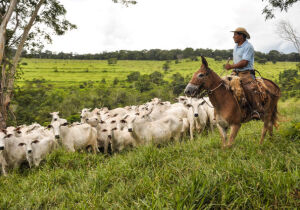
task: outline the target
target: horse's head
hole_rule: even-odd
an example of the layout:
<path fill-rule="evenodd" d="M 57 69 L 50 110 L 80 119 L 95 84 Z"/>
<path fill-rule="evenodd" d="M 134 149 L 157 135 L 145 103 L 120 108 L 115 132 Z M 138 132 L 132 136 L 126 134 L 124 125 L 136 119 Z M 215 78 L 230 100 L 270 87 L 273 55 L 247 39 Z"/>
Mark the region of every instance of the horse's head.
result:
<path fill-rule="evenodd" d="M 212 81 L 210 78 L 212 71 L 208 66 L 208 64 L 206 60 L 203 56 L 201 56 L 202 62 L 202 64 L 199 70 L 196 72 L 194 74 L 188 85 L 186 87 L 184 93 L 188 96 L 195 96 L 200 93 L 203 89 L 208 89 L 211 85 Z"/>

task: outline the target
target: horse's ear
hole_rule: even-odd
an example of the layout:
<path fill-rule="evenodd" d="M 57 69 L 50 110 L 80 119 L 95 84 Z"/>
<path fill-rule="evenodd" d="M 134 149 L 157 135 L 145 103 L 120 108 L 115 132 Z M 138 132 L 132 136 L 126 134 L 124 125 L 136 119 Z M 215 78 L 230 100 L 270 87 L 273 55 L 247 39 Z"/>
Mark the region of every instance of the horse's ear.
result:
<path fill-rule="evenodd" d="M 202 64 L 206 67 L 204 68 L 208 68 L 208 64 L 204 56 L 201 56 Z"/>

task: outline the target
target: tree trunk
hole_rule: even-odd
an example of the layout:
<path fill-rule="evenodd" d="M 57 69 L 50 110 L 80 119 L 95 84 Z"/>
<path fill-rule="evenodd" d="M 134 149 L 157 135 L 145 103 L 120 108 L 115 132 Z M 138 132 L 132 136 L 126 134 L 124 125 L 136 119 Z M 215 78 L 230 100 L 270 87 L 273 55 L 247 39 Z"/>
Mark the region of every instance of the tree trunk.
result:
<path fill-rule="evenodd" d="M 4 67 L 4 71 L 2 67 L 2 80 L 5 79 L 4 82 L 0 82 L 4 86 L 1 86 L 1 91 L 0 96 L 1 94 L 0 107 L 0 128 L 5 128 L 6 126 L 7 117 L 7 113 L 9 109 L 9 105 L 12 97 L 12 91 L 13 93 L 15 75 L 18 63 L 24 46 L 25 42 L 26 41 L 30 30 L 37 16 L 38 12 L 45 0 L 40 0 L 38 4 L 36 6 L 34 12 L 33 12 L 29 21 L 25 28 L 21 38 L 21 40 L 17 48 L 17 50 L 13 59 L 11 67 L 10 66 L 9 71 L 5 71 L 5 65 Z M 5 84 L 6 79 L 7 77 L 7 84 Z M 18 1 L 16 0 L 11 0 L 14 1 Z"/>
<path fill-rule="evenodd" d="M 6 37 L 6 28 L 9 21 L 16 6 L 17 2 L 17 0 L 11 0 L 10 3 L 9 9 L 8 10 L 5 14 L 3 19 L 1 23 L 0 30 L 0 66 L 2 63 L 5 47 Z"/>

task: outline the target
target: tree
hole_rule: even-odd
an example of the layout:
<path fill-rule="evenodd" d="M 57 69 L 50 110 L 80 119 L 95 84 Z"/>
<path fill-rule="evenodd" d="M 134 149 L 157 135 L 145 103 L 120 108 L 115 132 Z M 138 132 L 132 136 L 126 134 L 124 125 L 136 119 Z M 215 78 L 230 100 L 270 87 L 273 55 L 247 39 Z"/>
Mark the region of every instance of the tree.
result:
<path fill-rule="evenodd" d="M 167 72 L 170 68 L 170 67 L 169 63 L 171 62 L 166 61 L 163 65 L 163 67 L 162 67 L 165 72 L 166 74 Z"/>
<path fill-rule="evenodd" d="M 40 52 L 43 47 L 43 43 L 47 40 L 50 44 L 52 42 L 51 35 L 63 35 L 66 31 L 77 28 L 76 26 L 65 19 L 66 10 L 59 0 L 1 0 L 0 7 L 0 19 L 1 23 L 0 28 L 0 66 L 1 70 L 0 105 L 0 128 L 5 128 L 9 109 L 10 102 L 13 96 L 14 82 L 15 79 L 18 75 L 18 64 L 23 50 L 25 49 L 31 52 L 38 51 Z M 135 1 L 119 0 L 112 0 L 116 3 L 121 3 L 127 6 L 130 4 L 135 4 Z"/>
<path fill-rule="evenodd" d="M 117 58 L 109 58 L 107 61 L 109 65 L 112 65 L 117 64 Z"/>
<path fill-rule="evenodd" d="M 262 14 L 265 14 L 265 19 L 271 19 L 275 17 L 274 12 L 275 9 L 280 9 L 281 13 L 283 11 L 287 12 L 290 7 L 295 3 L 299 1 L 300 0 L 263 0 L 261 1 L 266 1 L 270 2 L 268 4 L 263 10 Z"/>
<path fill-rule="evenodd" d="M 132 72 L 128 75 L 127 76 L 127 81 L 129 82 L 138 81 L 140 77 L 140 72 L 136 71 L 133 72 Z"/>
<path fill-rule="evenodd" d="M 290 22 L 285 20 L 281 20 L 277 25 L 277 33 L 280 37 L 286 41 L 290 42 L 294 45 L 300 56 L 300 34 L 297 33 L 296 29 L 292 26 Z"/>
<path fill-rule="evenodd" d="M 0 66 L 2 71 L 1 78 L 0 109 L 0 128 L 6 127 L 7 116 L 11 99 L 13 95 L 14 81 L 17 75 L 18 64 L 23 50 L 24 48 L 32 51 L 41 49 L 45 40 L 51 43 L 51 38 L 50 34 L 62 35 L 69 30 L 77 27 L 65 19 L 66 9 L 56 0 L 33 0 L 29 1 L 21 0 L 3 0 L 0 6 L 0 18 L 1 22 L 0 31 Z M 46 27 L 49 29 L 47 30 L 41 30 Z"/>

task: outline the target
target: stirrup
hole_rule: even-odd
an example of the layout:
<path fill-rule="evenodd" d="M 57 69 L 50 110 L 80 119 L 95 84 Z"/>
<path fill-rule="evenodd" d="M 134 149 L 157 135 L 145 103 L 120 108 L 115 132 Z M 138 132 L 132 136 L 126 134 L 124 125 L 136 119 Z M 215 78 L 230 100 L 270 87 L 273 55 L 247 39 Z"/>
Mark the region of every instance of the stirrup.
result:
<path fill-rule="evenodd" d="M 255 109 L 251 114 L 251 118 L 255 120 L 260 120 L 261 118 L 260 113 L 259 115 L 259 111 L 258 113 Z"/>

